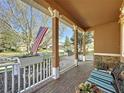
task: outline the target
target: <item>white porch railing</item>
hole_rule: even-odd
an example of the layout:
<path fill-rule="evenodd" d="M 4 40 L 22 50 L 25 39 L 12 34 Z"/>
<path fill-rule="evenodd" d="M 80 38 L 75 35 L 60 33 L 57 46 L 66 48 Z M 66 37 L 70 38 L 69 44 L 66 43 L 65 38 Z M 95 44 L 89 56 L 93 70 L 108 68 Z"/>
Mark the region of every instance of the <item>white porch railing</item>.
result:
<path fill-rule="evenodd" d="M 22 62 L 17 58 L 9 59 L 11 58 L 0 58 L 0 62 L 3 62 L 1 63 L 0 64 L 0 93 L 18 93 L 23 92 L 46 80 L 50 78 L 51 76 L 52 78 L 51 58 L 47 58 L 42 60 L 39 62 L 29 62 L 27 59 L 28 64 L 22 65 Z"/>

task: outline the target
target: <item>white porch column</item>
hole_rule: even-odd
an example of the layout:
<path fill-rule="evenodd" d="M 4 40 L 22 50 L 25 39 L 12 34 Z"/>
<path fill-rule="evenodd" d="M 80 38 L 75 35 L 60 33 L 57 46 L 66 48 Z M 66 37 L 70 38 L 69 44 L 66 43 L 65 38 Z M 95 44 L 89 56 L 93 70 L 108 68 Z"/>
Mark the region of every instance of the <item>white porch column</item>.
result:
<path fill-rule="evenodd" d="M 78 29 L 76 25 L 73 26 L 74 30 L 74 50 L 75 58 L 74 63 L 75 61 L 75 66 L 78 66 Z"/>

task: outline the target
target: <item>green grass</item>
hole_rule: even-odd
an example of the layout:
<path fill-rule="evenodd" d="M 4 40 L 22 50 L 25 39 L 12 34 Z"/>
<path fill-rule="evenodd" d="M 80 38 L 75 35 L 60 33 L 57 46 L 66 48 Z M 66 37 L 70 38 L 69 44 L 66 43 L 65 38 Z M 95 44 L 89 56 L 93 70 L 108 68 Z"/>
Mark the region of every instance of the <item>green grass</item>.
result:
<path fill-rule="evenodd" d="M 19 56 L 17 57 L 22 56 L 25 54 L 26 54 L 26 52 L 2 52 L 1 54 L 0 52 L 0 56 L 5 57 Z"/>
<path fill-rule="evenodd" d="M 5 67 L 1 67 L 3 68 L 0 68 L 0 73 L 6 72 L 5 71 Z M 10 71 L 12 71 L 12 66 L 8 66 L 7 68 L 7 72 Z"/>
<path fill-rule="evenodd" d="M 86 55 L 93 55 L 94 53 L 94 51 L 88 51 L 87 50 Z"/>

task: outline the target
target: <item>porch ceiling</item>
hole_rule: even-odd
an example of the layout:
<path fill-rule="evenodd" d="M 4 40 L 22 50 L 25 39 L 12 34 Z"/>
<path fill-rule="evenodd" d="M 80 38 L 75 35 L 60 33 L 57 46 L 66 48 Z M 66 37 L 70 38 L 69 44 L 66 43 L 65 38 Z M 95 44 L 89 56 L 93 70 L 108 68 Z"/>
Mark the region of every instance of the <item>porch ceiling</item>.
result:
<path fill-rule="evenodd" d="M 85 28 L 89 28 L 95 26 L 104 24 L 115 21 L 118 21 L 119 15 L 120 10 L 119 12 L 119 10 L 121 6 L 122 2 L 122 0 L 43 0 L 46 1 L 51 6 L 57 9 L 66 16 L 72 20 L 70 17 L 72 17 L 76 24 L 77 22 L 79 26 L 85 29 Z M 41 4 L 40 2 L 44 1 L 42 0 L 33 0 Z"/>
<path fill-rule="evenodd" d="M 114 21 L 117 21 L 119 17 L 119 8 L 121 7 L 122 1 L 123 0 L 55 0 L 55 2 L 56 2 L 70 14 L 81 24 L 84 28 L 91 27 L 98 25 L 103 24 Z"/>

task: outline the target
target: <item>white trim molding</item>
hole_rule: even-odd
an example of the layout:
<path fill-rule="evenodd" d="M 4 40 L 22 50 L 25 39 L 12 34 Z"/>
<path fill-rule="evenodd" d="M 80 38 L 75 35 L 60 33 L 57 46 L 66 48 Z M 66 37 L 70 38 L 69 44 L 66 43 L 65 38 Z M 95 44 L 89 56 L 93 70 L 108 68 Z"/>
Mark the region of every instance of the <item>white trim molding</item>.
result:
<path fill-rule="evenodd" d="M 123 50 L 121 54 L 122 56 L 123 58 L 124 56 L 124 52 Z"/>
<path fill-rule="evenodd" d="M 86 56 L 83 56 L 83 62 L 86 61 Z"/>
<path fill-rule="evenodd" d="M 78 30 L 78 29 L 77 25 L 73 25 L 73 29 L 74 31 Z"/>
<path fill-rule="evenodd" d="M 53 17 L 61 18 L 60 17 L 60 15 L 58 10 L 54 9 L 53 12 Z"/>
<path fill-rule="evenodd" d="M 54 79 L 58 79 L 60 75 L 59 68 L 60 67 L 53 67 L 52 70 L 53 77 Z"/>
<path fill-rule="evenodd" d="M 121 54 L 117 54 L 109 53 L 94 53 L 94 55 L 98 55 L 105 56 L 119 56 L 120 58 Z"/>
<path fill-rule="evenodd" d="M 75 59 L 74 62 L 75 66 L 78 66 L 78 59 Z"/>
<path fill-rule="evenodd" d="M 48 10 L 52 18 L 53 17 L 62 18 L 62 15 L 60 15 L 58 10 L 54 9 L 54 10 L 50 7 L 48 7 Z"/>

